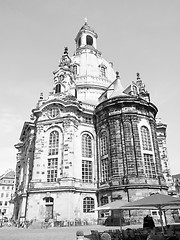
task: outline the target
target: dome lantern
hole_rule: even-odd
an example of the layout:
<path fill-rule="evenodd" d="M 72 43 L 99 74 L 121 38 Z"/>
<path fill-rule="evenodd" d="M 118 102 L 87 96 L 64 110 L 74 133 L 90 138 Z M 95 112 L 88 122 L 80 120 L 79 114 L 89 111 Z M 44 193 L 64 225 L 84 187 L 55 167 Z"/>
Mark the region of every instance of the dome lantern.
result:
<path fill-rule="evenodd" d="M 75 39 L 76 45 L 76 49 L 81 48 L 87 46 L 91 46 L 95 48 L 96 50 L 97 46 L 97 38 L 98 36 L 96 32 L 95 34 L 95 31 L 89 26 L 87 22 L 87 18 L 85 18 L 85 22 L 84 24 L 79 31 Z"/>

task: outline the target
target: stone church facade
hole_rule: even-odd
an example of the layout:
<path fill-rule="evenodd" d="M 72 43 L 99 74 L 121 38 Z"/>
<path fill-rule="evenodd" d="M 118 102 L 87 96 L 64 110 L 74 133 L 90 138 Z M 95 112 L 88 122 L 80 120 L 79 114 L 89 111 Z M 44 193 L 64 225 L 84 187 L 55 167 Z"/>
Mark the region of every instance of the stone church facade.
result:
<path fill-rule="evenodd" d="M 97 48 L 97 33 L 85 22 L 75 38 L 76 48 L 74 55 L 70 58 L 66 47 L 59 63 L 58 69 L 54 73 L 53 89 L 45 99 L 42 93 L 36 107 L 32 110 L 31 121 L 25 122 L 20 137 L 20 141 L 15 146 L 17 150 L 16 180 L 14 200 L 14 219 L 35 219 L 39 220 L 50 219 L 65 221 L 82 221 L 90 223 L 95 223 L 98 217 L 97 211 L 91 211 L 98 206 L 116 199 L 131 201 L 157 191 L 166 192 L 167 188 L 165 180 L 163 176 L 156 131 L 156 121 L 157 107 L 150 102 L 149 94 L 138 74 L 136 81 L 126 89 L 122 88 L 119 75 L 114 72 L 112 64 L 103 59 L 101 53 Z"/>

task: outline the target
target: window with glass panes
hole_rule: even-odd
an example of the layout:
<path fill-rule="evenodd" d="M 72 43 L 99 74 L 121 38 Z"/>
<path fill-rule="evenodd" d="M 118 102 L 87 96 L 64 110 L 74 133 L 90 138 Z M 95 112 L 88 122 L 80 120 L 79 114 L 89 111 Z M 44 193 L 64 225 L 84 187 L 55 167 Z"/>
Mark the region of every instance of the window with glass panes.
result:
<path fill-rule="evenodd" d="M 88 182 L 88 183 L 92 182 L 92 161 L 83 160 L 82 163 L 82 178 L 83 182 Z"/>
<path fill-rule="evenodd" d="M 106 76 L 105 67 L 102 66 L 101 69 L 101 76 L 105 76 L 104 77 Z"/>
<path fill-rule="evenodd" d="M 105 159 L 101 159 L 101 174 L 102 182 L 107 182 L 109 179 L 109 169 L 108 162 L 108 158 L 103 158 Z"/>
<path fill-rule="evenodd" d="M 46 197 L 45 199 L 46 203 L 51 204 L 53 204 L 54 200 L 52 197 Z"/>
<path fill-rule="evenodd" d="M 83 134 L 82 137 L 82 157 L 84 157 L 91 158 L 92 156 L 92 139 L 90 135 L 88 134 Z"/>
<path fill-rule="evenodd" d="M 49 159 L 48 159 L 47 174 L 47 182 L 55 182 L 57 181 L 57 177 L 58 163 L 58 158 L 51 158 Z"/>
<path fill-rule="evenodd" d="M 100 137 L 100 152 L 101 156 L 103 156 L 107 154 L 108 152 L 107 136 L 107 133 L 105 132 L 103 132 Z"/>
<path fill-rule="evenodd" d="M 90 197 L 87 197 L 83 199 L 83 212 L 85 213 L 89 213 L 94 212 L 91 210 L 93 210 L 95 206 L 94 203 L 94 199 Z"/>
<path fill-rule="evenodd" d="M 124 123 L 124 134 L 125 142 L 124 140 L 125 146 L 127 166 L 127 170 L 129 175 L 134 174 L 135 172 L 135 168 L 134 164 L 131 163 L 135 161 L 134 151 L 133 140 L 133 138 L 132 127 L 130 122 L 129 121 L 125 122 Z M 115 169 L 118 170 L 118 168 Z M 118 174 L 118 171 L 117 172 Z"/>
<path fill-rule="evenodd" d="M 152 150 L 150 135 L 148 128 L 144 126 L 142 126 L 141 129 L 141 134 L 142 140 L 143 150 Z"/>
<path fill-rule="evenodd" d="M 49 155 L 56 155 L 58 154 L 59 144 L 59 133 L 58 131 L 54 131 L 50 133 L 49 142 Z"/>
<path fill-rule="evenodd" d="M 144 161 L 145 171 L 146 177 L 152 178 L 156 178 L 157 174 L 156 175 L 156 170 L 153 158 L 153 155 L 151 154 L 144 154 Z"/>

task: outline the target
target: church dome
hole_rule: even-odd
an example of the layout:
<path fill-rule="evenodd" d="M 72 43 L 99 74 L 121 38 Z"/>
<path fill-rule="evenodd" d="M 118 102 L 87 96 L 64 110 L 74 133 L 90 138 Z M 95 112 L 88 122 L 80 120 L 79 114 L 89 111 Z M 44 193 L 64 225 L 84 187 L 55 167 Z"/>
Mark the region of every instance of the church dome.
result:
<path fill-rule="evenodd" d="M 76 43 L 76 49 L 74 54 L 72 58 L 71 58 L 75 76 L 75 81 L 77 88 L 78 95 L 78 100 L 91 104 L 96 105 L 98 104 L 98 98 L 107 87 L 115 80 L 116 76 L 115 71 L 114 71 L 111 63 L 102 58 L 101 52 L 97 50 L 97 35 L 93 29 L 85 22 L 84 26 L 80 29 L 75 39 Z"/>

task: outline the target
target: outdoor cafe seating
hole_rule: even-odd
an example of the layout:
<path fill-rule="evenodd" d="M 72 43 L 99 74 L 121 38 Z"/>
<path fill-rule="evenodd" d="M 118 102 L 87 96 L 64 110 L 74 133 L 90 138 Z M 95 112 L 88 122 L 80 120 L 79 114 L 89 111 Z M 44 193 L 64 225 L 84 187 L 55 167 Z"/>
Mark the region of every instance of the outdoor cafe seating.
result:
<path fill-rule="evenodd" d="M 150 233 L 151 232 L 146 229 L 140 228 L 134 229 L 128 228 L 124 230 L 117 229 L 113 230 L 107 230 L 103 232 L 99 232 L 96 230 L 91 230 L 91 232 L 92 240 L 102 240 L 101 235 L 106 232 L 107 233 L 111 236 L 110 237 L 109 239 L 107 237 L 107 240 L 146 240 L 146 239 L 153 240 L 180 240 L 180 224 L 177 225 L 169 225 L 165 230 L 163 234 L 162 231 L 161 227 L 156 227 L 154 233 L 150 235 L 152 236 L 149 239 L 148 236 Z"/>

